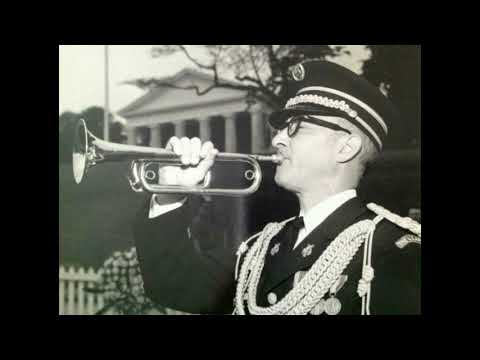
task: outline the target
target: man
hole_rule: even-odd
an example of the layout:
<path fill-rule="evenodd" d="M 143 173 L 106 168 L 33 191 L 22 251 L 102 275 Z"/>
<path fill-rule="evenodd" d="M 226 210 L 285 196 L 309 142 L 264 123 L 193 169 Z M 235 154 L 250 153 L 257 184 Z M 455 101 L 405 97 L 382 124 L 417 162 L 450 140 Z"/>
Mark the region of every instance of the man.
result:
<path fill-rule="evenodd" d="M 193 313 L 278 314 L 420 314 L 420 225 L 409 218 L 401 218 L 374 204 L 365 205 L 357 198 L 356 189 L 367 165 L 374 160 L 382 148 L 388 133 L 388 126 L 398 120 L 393 106 L 376 88 L 354 73 L 336 64 L 317 60 L 309 60 L 291 67 L 289 88 L 291 95 L 283 110 L 272 114 L 269 122 L 278 132 L 272 141 L 279 158 L 275 175 L 275 183 L 297 195 L 301 213 L 295 218 L 269 224 L 260 232 L 241 245 L 235 255 L 221 246 L 222 236 L 206 225 L 204 220 L 210 213 L 215 200 L 198 203 L 198 198 L 172 195 L 156 195 L 139 214 L 135 228 L 136 245 L 147 295 L 164 306 Z M 180 155 L 184 168 L 166 168 L 159 175 L 161 182 L 191 187 L 202 182 L 214 162 L 217 151 L 211 142 L 201 143 L 200 139 L 174 138 L 169 141 L 167 148 Z"/>

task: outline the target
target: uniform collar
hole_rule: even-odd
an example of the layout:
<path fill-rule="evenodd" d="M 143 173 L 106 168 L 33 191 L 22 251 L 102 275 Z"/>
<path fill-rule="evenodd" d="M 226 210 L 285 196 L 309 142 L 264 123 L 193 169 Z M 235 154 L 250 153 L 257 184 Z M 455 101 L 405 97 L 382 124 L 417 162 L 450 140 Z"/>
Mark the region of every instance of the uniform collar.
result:
<path fill-rule="evenodd" d="M 262 274 L 261 289 L 258 294 L 262 296 L 285 280 L 291 277 L 299 270 L 308 270 L 320 256 L 330 243 L 338 234 L 357 221 L 362 218 L 368 213 L 368 209 L 358 197 L 354 197 L 344 203 L 337 208 L 318 226 L 307 236 L 302 244 L 296 247 L 294 251 L 289 251 L 287 255 L 282 259 L 277 258 L 279 254 L 274 256 L 270 256 L 270 250 L 279 240 L 275 238 L 271 241 L 265 262 L 264 274 Z M 314 244 L 311 254 L 307 256 L 303 256 L 302 251 L 305 247 Z"/>
<path fill-rule="evenodd" d="M 295 245 L 295 249 L 299 245 L 302 240 L 307 236 L 318 226 L 330 215 L 338 208 L 349 200 L 353 198 L 357 197 L 357 193 L 355 189 L 350 189 L 334 195 L 322 201 L 306 212 L 300 211 L 299 216 L 302 216 L 304 220 L 305 228 L 300 232 L 299 237 Z"/>

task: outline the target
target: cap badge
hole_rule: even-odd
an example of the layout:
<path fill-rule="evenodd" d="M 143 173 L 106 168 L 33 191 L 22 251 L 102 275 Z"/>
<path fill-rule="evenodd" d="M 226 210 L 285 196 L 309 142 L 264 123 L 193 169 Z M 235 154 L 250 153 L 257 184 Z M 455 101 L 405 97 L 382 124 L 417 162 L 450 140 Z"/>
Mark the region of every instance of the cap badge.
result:
<path fill-rule="evenodd" d="M 302 64 L 297 64 L 289 68 L 290 75 L 294 80 L 299 81 L 303 80 L 305 76 L 305 70 Z"/>

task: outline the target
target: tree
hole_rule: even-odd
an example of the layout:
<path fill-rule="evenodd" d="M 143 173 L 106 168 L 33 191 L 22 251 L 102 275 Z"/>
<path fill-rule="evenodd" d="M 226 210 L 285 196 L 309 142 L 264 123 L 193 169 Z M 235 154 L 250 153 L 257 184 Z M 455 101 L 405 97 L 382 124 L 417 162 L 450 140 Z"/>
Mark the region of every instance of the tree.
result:
<path fill-rule="evenodd" d="M 384 90 L 392 101 L 397 107 L 401 116 L 401 124 L 398 126 L 393 126 L 389 142 L 391 146 L 420 146 L 421 110 L 421 49 L 419 45 L 367 45 L 373 55 L 364 63 L 363 70 L 363 75 L 370 81 Z"/>
<path fill-rule="evenodd" d="M 59 133 L 63 133 L 61 132 L 70 124 L 71 124 L 77 119 L 78 115 L 78 114 L 75 113 L 70 111 L 64 111 L 59 117 Z"/>
<path fill-rule="evenodd" d="M 137 248 L 133 247 L 126 251 L 117 251 L 105 261 L 99 271 L 100 276 L 100 280 L 91 287 L 86 288 L 86 292 L 103 294 L 105 304 L 103 308 L 98 311 L 96 315 L 110 313 L 122 315 L 138 315 L 159 314 L 163 315 L 166 313 L 165 308 L 161 307 L 148 298 L 144 290 L 143 280 L 141 274 L 136 249 Z"/>
<path fill-rule="evenodd" d="M 345 51 L 344 46 L 314 45 L 204 45 L 204 56 L 193 56 L 190 48 L 183 45 L 162 45 L 152 47 L 152 56 L 156 57 L 168 55 L 178 52 L 182 53 L 193 63 L 195 67 L 212 75 L 213 81 L 211 85 L 205 89 L 200 89 L 195 85 L 180 87 L 166 81 L 153 78 L 132 80 L 128 82 L 143 88 L 154 86 L 161 86 L 195 90 L 198 95 L 202 95 L 217 87 L 245 90 L 249 101 L 260 100 L 267 103 L 274 109 L 280 109 L 287 99 L 287 90 L 286 86 L 288 70 L 289 67 L 307 58 L 317 58 L 322 59 L 337 56 Z M 224 81 L 230 78 L 234 81 Z"/>
<path fill-rule="evenodd" d="M 87 127 L 92 134 L 98 137 L 103 139 L 104 133 L 104 108 L 96 106 L 88 108 L 81 113 L 78 117 L 85 120 Z M 123 127 L 121 123 L 114 121 L 113 115 L 110 112 L 109 117 L 109 141 L 112 142 L 121 143 L 125 140 L 125 136 L 122 135 Z"/>
<path fill-rule="evenodd" d="M 103 138 L 104 120 L 104 109 L 97 106 L 93 106 L 86 109 L 79 114 L 79 117 L 84 119 L 87 127 L 92 134 L 99 138 Z"/>
<path fill-rule="evenodd" d="M 71 161 L 72 153 L 73 140 L 73 136 L 74 126 L 80 115 L 69 111 L 68 111 L 63 113 L 59 117 L 59 162 L 66 162 Z"/>
<path fill-rule="evenodd" d="M 89 131 L 95 136 L 103 139 L 104 119 L 104 111 L 103 107 L 93 106 L 84 110 L 80 113 L 66 112 L 62 113 L 59 118 L 59 161 L 64 162 L 71 161 L 75 123 L 80 119 L 84 120 Z M 123 128 L 122 124 L 113 121 L 113 117 L 110 113 L 109 120 L 110 137 L 109 142 L 123 143 L 126 137 L 122 134 Z"/>
<path fill-rule="evenodd" d="M 119 122 L 110 122 L 109 127 L 109 137 L 110 137 L 109 141 L 117 143 L 125 143 L 127 139 L 127 138 L 123 133 L 123 125 Z"/>

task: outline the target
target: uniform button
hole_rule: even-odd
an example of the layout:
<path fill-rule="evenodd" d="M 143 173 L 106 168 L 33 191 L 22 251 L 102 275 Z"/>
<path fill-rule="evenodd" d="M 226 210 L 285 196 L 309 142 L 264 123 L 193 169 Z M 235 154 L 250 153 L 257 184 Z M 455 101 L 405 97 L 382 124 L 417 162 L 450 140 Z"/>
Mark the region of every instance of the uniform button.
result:
<path fill-rule="evenodd" d="M 272 292 L 268 294 L 267 299 L 269 303 L 270 304 L 272 305 L 276 303 L 277 301 L 277 297 L 275 293 Z"/>

